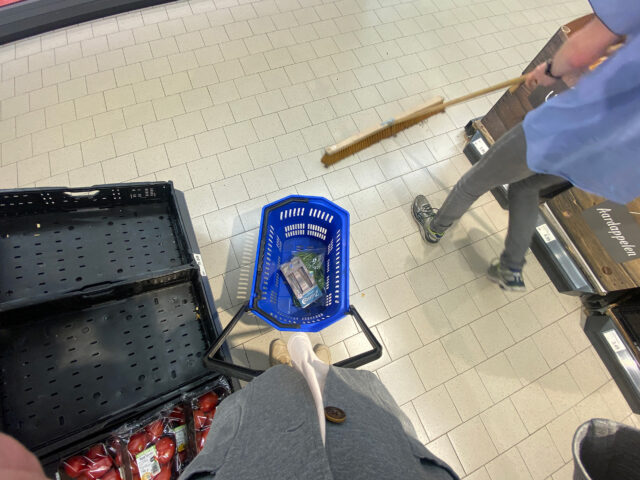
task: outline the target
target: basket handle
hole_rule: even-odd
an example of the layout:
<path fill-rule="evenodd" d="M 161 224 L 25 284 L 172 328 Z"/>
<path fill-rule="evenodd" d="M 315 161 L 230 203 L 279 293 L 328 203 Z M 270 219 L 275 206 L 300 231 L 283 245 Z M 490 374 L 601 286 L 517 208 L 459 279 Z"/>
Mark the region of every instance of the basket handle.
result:
<path fill-rule="evenodd" d="M 334 366 L 342 368 L 357 368 L 378 359 L 382 356 L 383 350 L 382 346 L 373 334 L 358 312 L 354 305 L 349 306 L 349 314 L 352 315 L 365 335 L 372 348 L 371 350 L 362 353 L 341 361 L 334 364 Z"/>
<path fill-rule="evenodd" d="M 212 346 L 203 359 L 205 366 L 211 370 L 232 377 L 238 378 L 242 380 L 249 381 L 263 373 L 263 370 L 255 370 L 228 362 L 215 358 L 215 354 L 219 351 L 231 331 L 242 317 L 249 311 L 249 304 L 247 301 L 237 312 L 229 323 L 223 330 L 221 334 L 217 337 Z"/>
<path fill-rule="evenodd" d="M 225 375 L 241 379 L 241 380 L 250 381 L 265 371 L 257 370 L 238 365 L 215 358 L 215 355 L 222 346 L 232 330 L 245 313 L 251 310 L 247 301 L 238 311 L 217 339 L 203 359 L 205 366 L 209 369 Z M 382 346 L 373 334 L 362 318 L 357 310 L 354 306 L 350 306 L 348 312 L 356 321 L 371 345 L 372 349 L 366 352 L 362 353 L 341 361 L 334 364 L 334 366 L 342 368 L 356 368 L 376 360 L 382 356 Z"/>

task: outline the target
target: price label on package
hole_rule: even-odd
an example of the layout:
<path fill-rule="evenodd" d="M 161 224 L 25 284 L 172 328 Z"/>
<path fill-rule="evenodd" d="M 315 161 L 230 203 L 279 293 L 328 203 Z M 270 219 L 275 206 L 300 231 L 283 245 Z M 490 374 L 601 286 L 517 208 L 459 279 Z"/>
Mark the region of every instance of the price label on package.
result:
<path fill-rule="evenodd" d="M 605 338 L 613 350 L 613 351 L 617 353 L 626 350 L 625 346 L 618 334 L 615 330 L 610 330 L 603 332 Z"/>
<path fill-rule="evenodd" d="M 199 267 L 201 276 L 205 277 L 207 275 L 206 272 L 205 268 L 204 263 L 200 254 L 195 254 L 194 252 L 193 256 L 196 263 Z"/>
<path fill-rule="evenodd" d="M 556 238 L 547 224 L 544 224 L 537 226 L 536 229 L 545 242 L 545 243 L 549 243 L 555 240 L 556 240 Z"/>
<path fill-rule="evenodd" d="M 172 429 L 175 435 L 176 439 L 177 451 L 180 452 L 184 451 L 186 448 L 187 438 L 186 429 L 186 425 L 182 425 Z"/>
<path fill-rule="evenodd" d="M 159 474 L 161 470 L 157 458 L 157 451 L 155 445 L 154 445 L 136 455 L 136 460 L 141 480 L 150 480 L 154 477 Z"/>
<path fill-rule="evenodd" d="M 478 139 L 472 141 L 473 144 L 476 149 L 480 154 L 480 155 L 484 155 L 489 149 L 489 148 L 483 138 L 476 138 Z"/>

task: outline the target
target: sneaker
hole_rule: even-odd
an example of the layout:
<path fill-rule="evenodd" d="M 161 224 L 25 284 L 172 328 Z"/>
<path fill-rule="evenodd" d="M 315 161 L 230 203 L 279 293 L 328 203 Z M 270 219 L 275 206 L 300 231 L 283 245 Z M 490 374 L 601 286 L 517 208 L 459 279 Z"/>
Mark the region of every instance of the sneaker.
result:
<path fill-rule="evenodd" d="M 445 232 L 439 233 L 435 231 L 431 228 L 432 222 L 436 215 L 437 210 L 432 207 L 427 199 L 423 195 L 419 195 L 413 200 L 412 211 L 414 219 L 418 225 L 423 238 L 428 242 L 433 243 L 437 243 L 443 236 Z"/>
<path fill-rule="evenodd" d="M 269 360 L 271 366 L 280 365 L 287 365 L 291 366 L 291 358 L 288 351 L 286 343 L 280 339 L 276 339 L 271 342 L 269 350 Z"/>
<path fill-rule="evenodd" d="M 515 270 L 501 266 L 499 260 L 495 260 L 488 269 L 488 278 L 492 281 L 499 284 L 502 289 L 509 291 L 525 291 L 526 289 L 522 274 L 522 270 Z"/>
<path fill-rule="evenodd" d="M 329 365 L 331 365 L 331 356 L 329 347 L 323 344 L 318 344 L 314 346 L 313 350 L 317 357 L 323 362 Z"/>

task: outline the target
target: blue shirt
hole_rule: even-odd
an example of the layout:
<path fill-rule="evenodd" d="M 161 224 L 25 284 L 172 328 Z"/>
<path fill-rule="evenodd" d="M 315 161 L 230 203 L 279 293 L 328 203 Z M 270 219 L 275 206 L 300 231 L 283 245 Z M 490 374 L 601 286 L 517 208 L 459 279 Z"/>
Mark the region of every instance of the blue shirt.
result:
<path fill-rule="evenodd" d="M 523 125 L 527 142 L 527 164 L 532 171 L 561 176 L 580 188 L 620 203 L 628 203 L 640 195 L 640 0 L 591 0 L 596 16 L 614 33 L 627 36 L 626 44 L 611 57 L 591 72 L 582 77 L 575 87 L 551 99 L 526 115 Z"/>

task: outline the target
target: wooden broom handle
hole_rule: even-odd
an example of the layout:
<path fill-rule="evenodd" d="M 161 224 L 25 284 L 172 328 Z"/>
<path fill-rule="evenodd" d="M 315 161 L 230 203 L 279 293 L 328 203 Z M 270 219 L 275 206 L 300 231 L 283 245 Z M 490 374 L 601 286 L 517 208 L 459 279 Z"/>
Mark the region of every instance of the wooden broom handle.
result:
<path fill-rule="evenodd" d="M 401 119 L 404 121 L 411 120 L 421 116 L 439 112 L 444 110 L 448 107 L 453 105 L 467 101 L 472 99 L 507 87 L 517 87 L 526 80 L 527 75 L 522 75 L 476 91 L 434 106 L 424 110 L 417 111 L 410 115 Z M 510 92 L 514 91 L 510 88 Z"/>
<path fill-rule="evenodd" d="M 516 87 L 522 83 L 525 79 L 527 75 L 522 76 L 508 80 L 449 101 L 442 103 L 442 97 L 435 97 L 417 108 L 403 113 L 396 117 L 390 120 L 374 126 L 355 134 L 340 142 L 325 148 L 325 154 L 331 155 L 343 150 L 364 139 L 394 124 L 411 120 L 426 115 L 438 113 L 442 111 L 448 106 L 463 102 L 488 93 L 507 87 Z"/>

